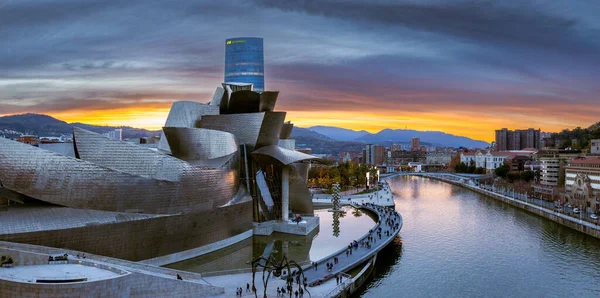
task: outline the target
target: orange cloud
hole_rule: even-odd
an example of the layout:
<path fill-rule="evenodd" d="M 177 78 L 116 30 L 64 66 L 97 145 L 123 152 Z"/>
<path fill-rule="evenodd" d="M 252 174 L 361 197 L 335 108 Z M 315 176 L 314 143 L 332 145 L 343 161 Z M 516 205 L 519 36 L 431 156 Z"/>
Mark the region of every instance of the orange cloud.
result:
<path fill-rule="evenodd" d="M 169 113 L 170 105 L 157 107 L 133 107 L 118 109 L 86 110 L 74 110 L 62 112 L 57 112 L 49 113 L 49 115 L 56 118 L 70 123 L 77 122 L 88 124 L 106 126 L 128 126 L 153 130 L 158 130 L 163 127 Z"/>

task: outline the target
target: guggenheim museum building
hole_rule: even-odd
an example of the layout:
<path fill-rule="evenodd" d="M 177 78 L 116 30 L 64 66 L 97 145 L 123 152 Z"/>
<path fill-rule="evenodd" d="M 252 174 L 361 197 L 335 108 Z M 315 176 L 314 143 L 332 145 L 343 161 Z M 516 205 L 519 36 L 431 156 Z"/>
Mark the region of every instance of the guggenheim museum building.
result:
<path fill-rule="evenodd" d="M 208 103 L 186 101 L 173 104 L 163 129 L 158 148 L 151 149 L 112 139 L 77 127 L 73 127 L 73 157 L 64 155 L 0 137 L 0 202 L 4 202 L 0 212 L 0 240 L 64 248 L 135 261 L 147 260 L 187 250 L 228 243 L 232 239 L 251 237 L 254 223 L 287 222 L 292 214 L 313 215 L 311 196 L 305 185 L 310 162 L 320 161 L 313 156 L 296 151 L 294 140 L 289 139 L 293 125 L 285 120 L 286 113 L 275 110 L 278 92 L 254 92 L 249 83 L 223 83 Z"/>

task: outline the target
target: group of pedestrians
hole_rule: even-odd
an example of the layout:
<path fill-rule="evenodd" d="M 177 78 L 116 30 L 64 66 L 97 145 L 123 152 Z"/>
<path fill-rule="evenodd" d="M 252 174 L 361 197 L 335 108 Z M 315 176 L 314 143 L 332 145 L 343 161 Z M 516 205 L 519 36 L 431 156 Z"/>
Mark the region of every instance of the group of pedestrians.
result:
<path fill-rule="evenodd" d="M 285 297 L 287 293 L 288 294 L 292 293 L 292 289 L 291 289 L 289 285 L 287 290 L 283 287 L 280 288 L 279 286 L 277 289 L 277 297 Z M 302 298 L 304 294 L 304 290 L 301 288 L 298 289 L 300 290 L 295 290 L 292 294 L 296 297 L 294 298 Z"/>
<path fill-rule="evenodd" d="M 336 274 L 336 283 L 338 286 L 341 282 L 342 284 L 342 278 L 343 278 L 341 274 Z"/>
<path fill-rule="evenodd" d="M 329 261 L 326 265 L 327 267 L 327 271 L 330 272 L 333 270 L 334 264 L 335 263 L 329 263 Z"/>
<path fill-rule="evenodd" d="M 244 288 L 240 287 L 236 289 L 236 297 L 242 297 L 243 295 L 243 289 Z M 249 293 L 250 291 L 250 285 L 248 282 L 246 285 L 246 293 Z M 255 290 L 254 288 L 253 290 Z"/>
<path fill-rule="evenodd" d="M 400 218 L 393 208 L 379 206 L 372 203 L 363 203 L 359 204 L 355 203 L 351 203 L 354 207 L 359 208 L 362 206 L 373 210 L 378 214 L 379 218 L 378 224 L 375 228 L 370 230 L 368 235 L 360 241 L 354 240 L 348 244 L 345 252 L 347 257 L 349 257 L 360 248 L 372 249 L 372 245 L 377 243 L 377 240 L 381 238 L 384 233 L 386 237 L 391 236 L 393 232 L 399 228 L 399 224 Z M 340 262 L 337 256 L 325 263 L 327 272 L 332 272 L 335 265 Z M 342 283 L 342 277 L 339 273 L 335 274 L 336 282 L 338 285 Z M 314 270 L 318 270 L 318 262 L 312 262 L 311 266 Z M 278 296 L 283 295 L 279 293 L 286 290 L 282 289 L 278 290 Z M 390 229 L 384 229 L 381 227 L 385 227 L 393 229 L 391 232 Z M 319 279 L 314 283 L 319 285 Z"/>

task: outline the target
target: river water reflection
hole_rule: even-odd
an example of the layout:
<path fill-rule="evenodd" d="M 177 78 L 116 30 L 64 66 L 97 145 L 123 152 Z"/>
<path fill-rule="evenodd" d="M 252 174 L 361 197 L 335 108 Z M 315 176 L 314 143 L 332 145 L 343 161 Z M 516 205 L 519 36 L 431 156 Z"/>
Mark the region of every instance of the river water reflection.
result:
<path fill-rule="evenodd" d="M 272 253 L 278 261 L 285 254 L 289 260 L 293 260 L 301 264 L 307 264 L 327 256 L 339 250 L 368 232 L 376 224 L 371 214 L 346 206 L 344 206 L 345 214 L 329 212 L 327 208 L 315 210 L 315 215 L 320 217 L 320 224 L 319 229 L 314 231 L 311 235 L 304 236 L 275 233 L 269 236 L 255 236 L 223 249 L 198 257 L 167 265 L 165 267 L 182 270 L 207 274 L 207 273 L 220 275 L 236 273 L 251 268 L 251 261 L 266 253 Z"/>
<path fill-rule="evenodd" d="M 404 224 L 399 237 L 378 256 L 375 278 L 358 296 L 367 297 L 549 297 L 600 297 L 600 240 L 572 230 L 545 219 L 462 188 L 426 178 L 401 176 L 390 179 L 390 184 L 395 196 L 396 209 L 403 215 Z"/>

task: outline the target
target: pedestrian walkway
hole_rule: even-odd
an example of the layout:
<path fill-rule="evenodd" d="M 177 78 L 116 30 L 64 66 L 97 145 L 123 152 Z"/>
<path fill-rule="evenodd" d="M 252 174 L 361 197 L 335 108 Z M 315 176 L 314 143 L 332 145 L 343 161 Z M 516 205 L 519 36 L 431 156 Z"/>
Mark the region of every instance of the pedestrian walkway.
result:
<path fill-rule="evenodd" d="M 330 279 L 335 278 L 337 274 L 348 271 L 372 257 L 393 240 L 402 227 L 402 216 L 392 207 L 386 207 L 380 206 L 370 203 L 363 203 L 361 204 L 351 204 L 355 208 L 369 210 L 377 215 L 378 220 L 375 226 L 366 234 L 352 242 L 352 248 L 347 248 L 351 243 L 346 243 L 342 249 L 316 262 L 318 266 L 308 265 L 303 267 L 304 275 L 309 286 L 317 286 Z M 326 269 L 328 263 L 333 264 L 331 270 Z M 337 257 L 337 263 L 334 261 Z"/>
<path fill-rule="evenodd" d="M 383 206 L 394 206 L 394 202 L 392 190 L 386 180 L 382 180 L 382 186 L 379 190 L 370 193 L 360 194 L 351 194 L 347 192 L 340 192 L 340 203 L 342 206 L 346 205 L 368 203 L 372 203 L 376 205 Z M 313 194 L 312 202 L 314 206 L 332 206 L 332 194 Z"/>

